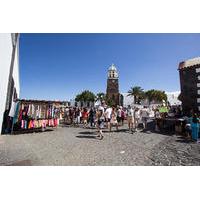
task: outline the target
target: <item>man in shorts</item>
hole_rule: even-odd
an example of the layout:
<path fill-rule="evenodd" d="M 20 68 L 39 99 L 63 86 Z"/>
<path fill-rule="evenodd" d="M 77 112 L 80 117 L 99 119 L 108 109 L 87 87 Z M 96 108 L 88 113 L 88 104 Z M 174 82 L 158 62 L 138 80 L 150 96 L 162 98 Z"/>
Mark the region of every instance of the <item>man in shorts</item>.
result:
<path fill-rule="evenodd" d="M 110 122 L 111 118 L 112 108 L 111 107 L 107 107 L 105 113 L 106 127 L 107 128 L 111 129 L 110 128 Z"/>
<path fill-rule="evenodd" d="M 132 106 L 128 105 L 127 114 L 127 120 L 128 124 L 129 132 L 132 132 L 133 128 L 134 118 L 134 110 L 130 107 Z"/>

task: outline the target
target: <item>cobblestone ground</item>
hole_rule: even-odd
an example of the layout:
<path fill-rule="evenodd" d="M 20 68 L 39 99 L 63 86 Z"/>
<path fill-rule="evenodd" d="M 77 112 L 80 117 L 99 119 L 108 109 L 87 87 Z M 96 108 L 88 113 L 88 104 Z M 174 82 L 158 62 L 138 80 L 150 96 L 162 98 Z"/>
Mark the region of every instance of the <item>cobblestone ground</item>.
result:
<path fill-rule="evenodd" d="M 0 136 L 0 165 L 57 165 L 55 166 L 64 165 L 85 165 L 105 165 L 103 166 L 112 165 L 160 165 L 200 165 L 200 144 L 185 140 L 184 138 L 174 135 L 167 135 L 149 132 L 138 132 L 131 134 L 123 127 L 121 127 L 119 132 L 105 132 L 103 140 L 97 140 L 95 130 L 89 129 L 66 127 L 60 127 L 51 131 L 38 133 L 15 135 L 4 135 Z"/>

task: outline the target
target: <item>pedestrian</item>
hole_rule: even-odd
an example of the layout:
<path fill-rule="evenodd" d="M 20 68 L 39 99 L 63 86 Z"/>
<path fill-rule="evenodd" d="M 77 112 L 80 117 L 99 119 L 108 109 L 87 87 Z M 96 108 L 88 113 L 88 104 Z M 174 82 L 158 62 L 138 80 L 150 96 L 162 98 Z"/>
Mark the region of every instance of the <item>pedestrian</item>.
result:
<path fill-rule="evenodd" d="M 198 118 L 196 113 L 192 114 L 194 115 L 189 119 L 191 125 L 192 133 L 192 139 L 196 141 L 198 141 L 199 133 L 199 118 Z"/>
<path fill-rule="evenodd" d="M 140 111 L 138 107 L 136 107 L 134 111 L 134 121 L 135 127 L 135 131 L 139 131 L 137 130 L 140 119 Z"/>
<path fill-rule="evenodd" d="M 98 110 L 96 112 L 96 116 L 97 126 L 98 132 L 97 139 L 98 137 L 101 141 L 103 139 L 103 135 L 104 121 L 105 117 L 104 119 L 104 110 L 102 106 L 99 106 Z"/>
<path fill-rule="evenodd" d="M 113 125 L 116 126 L 116 130 L 118 131 L 118 125 L 117 116 L 117 112 L 115 107 L 113 107 L 112 110 L 111 114 L 110 127 L 109 128 L 111 133 L 111 130 Z"/>
<path fill-rule="evenodd" d="M 142 120 L 143 126 L 143 130 L 146 130 L 147 126 L 147 122 L 149 115 L 149 114 L 148 110 L 146 106 L 144 106 L 140 111 L 140 115 Z"/>
<path fill-rule="evenodd" d="M 69 109 L 69 114 L 70 124 L 72 125 L 74 121 L 74 111 L 72 107 Z"/>
<path fill-rule="evenodd" d="M 127 114 L 127 120 L 128 124 L 129 132 L 132 132 L 133 128 L 134 118 L 134 112 L 130 105 L 128 105 Z"/>
<path fill-rule="evenodd" d="M 93 108 L 91 108 L 89 112 L 89 119 L 90 127 L 92 128 L 94 125 L 94 119 L 95 113 Z"/>
<path fill-rule="evenodd" d="M 80 111 L 79 107 L 76 107 L 75 110 L 75 121 L 76 125 L 79 125 L 80 123 Z"/>
<path fill-rule="evenodd" d="M 125 112 L 123 108 L 121 110 L 121 115 L 122 127 L 124 124 L 125 116 Z"/>
<path fill-rule="evenodd" d="M 117 121 L 119 125 L 121 122 L 121 112 L 122 108 L 119 106 L 118 105 L 117 112 Z"/>
<path fill-rule="evenodd" d="M 110 129 L 110 122 L 111 118 L 112 108 L 111 107 L 107 107 L 107 108 L 105 112 L 105 118 L 106 124 L 106 128 Z"/>
<path fill-rule="evenodd" d="M 155 117 L 154 115 L 155 119 L 155 131 L 158 132 L 160 131 L 160 126 L 161 116 L 159 110 L 160 109 L 155 109 Z"/>
<path fill-rule="evenodd" d="M 88 117 L 88 113 L 87 108 L 84 108 L 82 113 L 83 123 L 83 128 L 86 128 L 87 127 Z"/>

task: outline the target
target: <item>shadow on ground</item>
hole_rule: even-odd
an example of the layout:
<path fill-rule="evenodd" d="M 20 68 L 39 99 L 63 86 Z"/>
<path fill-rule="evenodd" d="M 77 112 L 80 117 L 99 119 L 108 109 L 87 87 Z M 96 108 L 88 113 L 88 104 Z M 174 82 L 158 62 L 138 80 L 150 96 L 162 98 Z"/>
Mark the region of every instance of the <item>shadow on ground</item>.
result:
<path fill-rule="evenodd" d="M 87 135 L 91 135 L 95 134 L 96 136 L 96 133 L 95 132 L 83 131 L 84 132 L 79 132 L 79 134 Z"/>
<path fill-rule="evenodd" d="M 6 164 L 6 166 L 31 166 L 32 164 L 31 165 L 31 160 L 21 160 L 23 161 L 18 161 L 10 163 L 11 164 Z"/>
<path fill-rule="evenodd" d="M 93 139 L 97 139 L 97 136 L 95 135 L 78 135 L 75 137 L 80 138 Z"/>
<path fill-rule="evenodd" d="M 51 132 L 55 130 L 53 129 L 48 128 L 44 130 L 43 130 L 40 128 L 36 129 L 28 129 L 24 130 L 16 131 L 13 132 L 13 135 L 26 134 L 38 133 Z"/>

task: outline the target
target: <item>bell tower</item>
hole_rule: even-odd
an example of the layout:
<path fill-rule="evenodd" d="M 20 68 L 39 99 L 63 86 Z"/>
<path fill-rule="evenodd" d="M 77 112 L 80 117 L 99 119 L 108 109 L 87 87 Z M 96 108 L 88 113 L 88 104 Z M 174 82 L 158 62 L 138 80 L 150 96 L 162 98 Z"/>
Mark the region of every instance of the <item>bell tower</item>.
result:
<path fill-rule="evenodd" d="M 119 83 L 118 78 L 119 80 L 118 72 L 116 67 L 113 63 L 109 68 L 108 71 L 107 84 L 107 88 L 106 93 L 108 101 L 111 101 L 115 106 L 120 105 L 120 100 L 119 87 Z"/>

